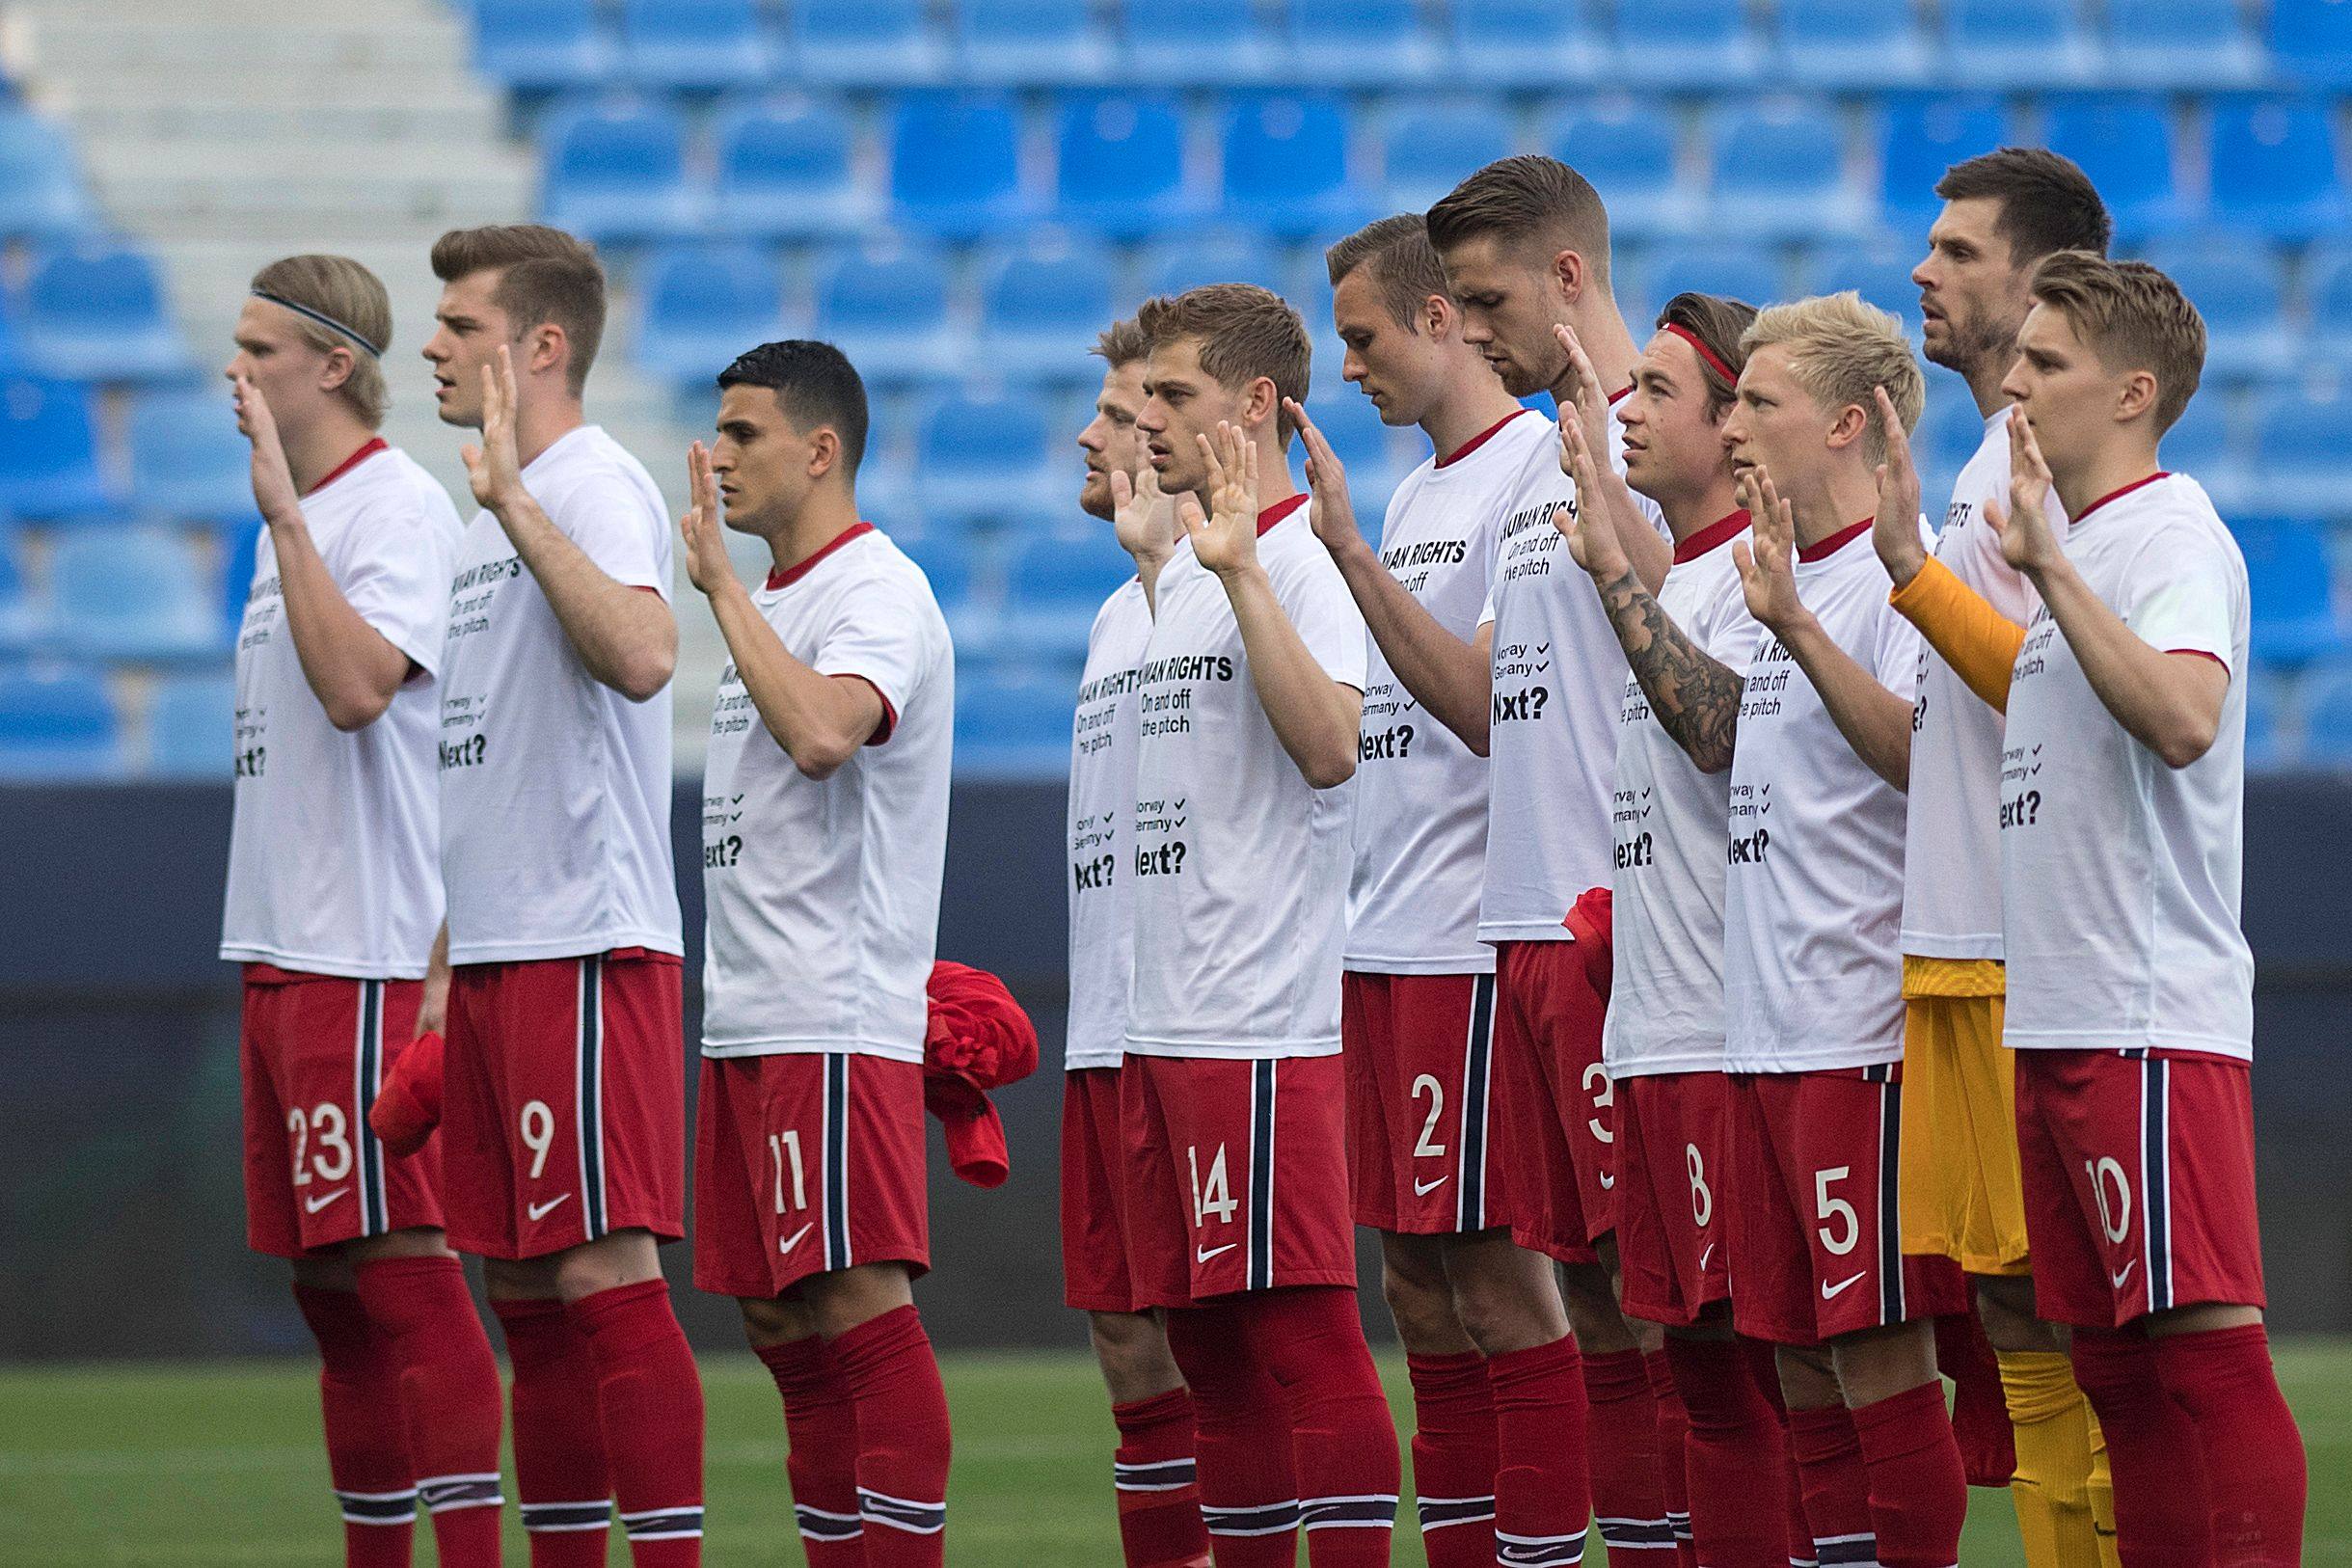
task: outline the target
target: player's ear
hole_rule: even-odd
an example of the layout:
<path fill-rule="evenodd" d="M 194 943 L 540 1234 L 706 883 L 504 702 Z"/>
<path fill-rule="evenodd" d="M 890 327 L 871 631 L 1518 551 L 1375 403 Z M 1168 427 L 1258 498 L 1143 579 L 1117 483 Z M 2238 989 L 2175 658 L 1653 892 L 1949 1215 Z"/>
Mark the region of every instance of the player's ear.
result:
<path fill-rule="evenodd" d="M 560 325 L 549 321 L 533 329 L 526 338 L 524 360 L 526 369 L 531 374 L 543 374 L 561 370 L 568 365 L 569 349 L 568 337 Z"/>
<path fill-rule="evenodd" d="M 2126 376 L 2117 395 L 2116 413 L 2119 422 L 2134 419 L 2151 411 L 2157 402 L 2160 390 L 2153 372 L 2144 368 L 2132 372 Z"/>
<path fill-rule="evenodd" d="M 332 392 L 338 390 L 348 382 L 356 369 L 356 357 L 349 347 L 338 345 L 328 351 L 320 371 L 318 384 L 321 391 Z"/>
<path fill-rule="evenodd" d="M 1239 422 L 1252 433 L 1277 417 L 1280 409 L 1280 394 L 1271 377 L 1259 376 L 1252 381 L 1245 394 Z"/>
<path fill-rule="evenodd" d="M 1831 450 L 1842 450 L 1863 438 L 1873 414 L 1857 403 L 1850 403 L 1840 410 L 1825 438 L 1825 444 Z"/>
<path fill-rule="evenodd" d="M 1583 257 L 1572 249 L 1560 249 L 1553 257 L 1550 271 L 1554 284 L 1564 303 L 1573 304 L 1581 297 L 1588 281 L 1587 267 Z"/>
<path fill-rule="evenodd" d="M 1442 295 L 1433 294 L 1424 298 L 1417 324 L 1423 335 L 1433 340 L 1442 340 L 1449 335 L 1456 321 L 1456 312 L 1450 300 Z"/>
<path fill-rule="evenodd" d="M 814 481 L 821 481 L 839 468 L 842 451 L 839 434 L 829 426 L 820 425 L 809 436 L 808 476 Z"/>

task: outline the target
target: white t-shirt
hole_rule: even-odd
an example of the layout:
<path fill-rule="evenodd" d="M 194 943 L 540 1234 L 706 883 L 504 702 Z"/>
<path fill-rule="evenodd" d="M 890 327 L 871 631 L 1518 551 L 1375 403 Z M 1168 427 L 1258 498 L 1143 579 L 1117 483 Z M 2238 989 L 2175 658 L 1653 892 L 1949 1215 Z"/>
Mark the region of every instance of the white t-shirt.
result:
<path fill-rule="evenodd" d="M 1552 520 L 1555 510 L 1577 505 L 1574 483 L 1559 468 L 1555 426 L 1544 441 L 1529 444 L 1517 482 L 1507 491 L 1495 572 L 1481 623 L 1493 622 L 1488 853 L 1477 935 L 1485 942 L 1573 939 L 1562 922 L 1578 895 L 1611 881 L 1609 810 L 1625 662 L 1606 611 Z M 1622 469 L 1622 428 L 1611 409 L 1609 424 L 1611 461 Z M 1653 502 L 1635 497 L 1662 534 L 1665 527 Z"/>
<path fill-rule="evenodd" d="M 1629 671 L 1624 689 L 1611 812 L 1614 840 L 1612 992 L 1629 1003 L 1609 1009 L 1604 1035 L 1604 1062 L 1612 1077 L 1653 1073 L 1721 1070 L 1723 1056 L 1724 833 L 1731 775 L 1700 770 L 1653 716 L 1647 694 Z M 1731 544 L 1747 536 L 1747 514 L 1742 510 L 1681 542 L 1657 598 L 1658 606 L 1698 650 L 1744 676 L 1761 631 L 1747 611 Z"/>
<path fill-rule="evenodd" d="M 1377 973 L 1486 973 L 1494 969 L 1494 950 L 1477 939 L 1488 804 L 1487 764 L 1411 697 L 1374 640 L 1368 645 L 1353 841 L 1354 867 L 1344 964 L 1351 970 Z M 1445 459 L 1427 459 L 1399 485 L 1388 507 L 1379 549 L 1384 565 L 1446 631 L 1466 641 L 1473 639 L 1487 593 L 1503 505 L 1532 446 L 1554 441 L 1554 424 L 1533 411 L 1521 411 Z"/>
<path fill-rule="evenodd" d="M 1140 671 L 1134 868 L 1135 965 L 1125 1048 L 1138 1054 L 1242 1058 L 1327 1055 L 1339 1051 L 1339 996 L 1354 781 L 1324 790 L 1311 789 L 1279 741 L 1257 698 L 1238 628 L 1222 581 L 1181 545 L 1156 582 L 1155 619 Z M 1310 527 L 1303 495 L 1261 513 L 1258 554 L 1283 608 L 1315 662 L 1334 681 L 1364 689 L 1366 629 L 1338 569 Z"/>
<path fill-rule="evenodd" d="M 1135 799 L 1139 669 L 1152 630 L 1152 613 L 1139 580 L 1130 579 L 1107 599 L 1094 621 L 1073 719 L 1067 827 L 1070 877 L 1068 901 L 1069 986 L 1065 1065 L 1068 1069 L 1117 1068 L 1122 1059 L 1133 961 L 1133 900 L 1136 877 L 1132 854 Z"/>
<path fill-rule="evenodd" d="M 2003 716 L 1976 695 L 1951 665 L 1923 641 L 1914 712 L 1907 819 L 1902 951 L 1922 958 L 1999 960 L 2002 957 L 1998 826 Z M 1984 442 L 1959 475 L 1935 550 L 1937 558 L 2006 618 L 2023 626 L 2037 606 L 2031 586 L 2001 555 L 1999 538 L 1984 516 L 1984 500 L 1997 496 L 2006 507 L 2010 475 L 2009 407 L 1987 418 Z M 2059 538 L 2066 535 L 2066 520 L 2053 489 L 2045 511 Z"/>
<path fill-rule="evenodd" d="M 1904 872 L 1905 799 L 1852 749 L 1800 668 L 1775 636 L 1765 631 L 1747 669 L 1730 786 L 1725 941 L 1726 1071 L 1784 1072 L 1874 1066 L 1900 1060 L 1904 1020 L 1899 935 Z M 1899 696 L 1910 697 L 1922 638 L 1886 602 L 1892 585 L 1862 523 L 1798 554 L 1794 571 L 1799 597 L 1832 641 Z"/>
<path fill-rule="evenodd" d="M 2176 770 L 2130 737 L 2097 698 L 2046 608 L 2038 611 L 2013 671 L 2000 804 L 2008 962 L 2007 1043 L 2019 1047 L 2189 1049 L 2251 1059 L 2253 958 L 2239 925 L 2249 592 L 2244 558 L 2199 483 L 2185 475 L 2161 475 L 2084 508 L 2064 549 L 2092 590 L 2152 648 L 2208 655 L 2231 674 L 2214 744 L 2191 766 Z"/>
<path fill-rule="evenodd" d="M 954 670 L 949 632 L 923 572 L 885 536 L 861 523 L 788 573 L 773 573 L 751 599 L 788 652 L 822 675 L 863 678 L 884 702 L 883 729 L 825 780 L 807 778 L 766 727 L 733 662 L 726 666 L 715 703 L 704 782 L 702 845 L 708 914 L 703 1054 L 716 1058 L 826 1051 L 922 1062 L 943 872 L 952 762 Z"/>
<path fill-rule="evenodd" d="M 672 733 L 670 689 L 638 704 L 593 678 L 577 656 L 542 591 L 495 517 L 485 509 L 466 528 L 451 584 L 441 711 L 443 852 L 452 964 L 564 958 L 629 947 L 683 953 L 669 828 Z M 523 470 L 524 483 L 552 523 L 608 576 L 625 585 L 670 594 L 672 539 L 661 495 L 642 466 L 599 427 L 587 424 L 565 434 Z"/>
<path fill-rule="evenodd" d="M 418 463 L 378 440 L 301 500 L 308 529 L 338 589 L 361 617 L 412 662 L 417 670 L 376 720 L 353 733 L 335 729 L 304 675 L 284 610 L 273 537 L 262 530 L 235 656 L 234 804 L 221 957 L 313 973 L 372 979 L 423 977 L 443 913 L 433 688 L 442 661 L 447 581 L 461 527 L 447 494 Z"/>

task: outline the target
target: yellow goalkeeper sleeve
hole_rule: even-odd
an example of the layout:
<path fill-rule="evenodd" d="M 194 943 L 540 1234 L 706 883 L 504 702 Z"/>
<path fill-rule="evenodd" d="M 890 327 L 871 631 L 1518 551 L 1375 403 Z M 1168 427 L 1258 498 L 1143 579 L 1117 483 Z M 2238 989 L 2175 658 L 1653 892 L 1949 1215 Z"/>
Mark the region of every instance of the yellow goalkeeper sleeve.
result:
<path fill-rule="evenodd" d="M 2009 620 L 1941 562 L 1932 556 L 1910 581 L 1890 593 L 1890 605 L 1917 627 L 1929 642 L 1979 697 L 1997 711 L 2005 713 L 2012 669 L 2026 634 L 2023 628 Z"/>

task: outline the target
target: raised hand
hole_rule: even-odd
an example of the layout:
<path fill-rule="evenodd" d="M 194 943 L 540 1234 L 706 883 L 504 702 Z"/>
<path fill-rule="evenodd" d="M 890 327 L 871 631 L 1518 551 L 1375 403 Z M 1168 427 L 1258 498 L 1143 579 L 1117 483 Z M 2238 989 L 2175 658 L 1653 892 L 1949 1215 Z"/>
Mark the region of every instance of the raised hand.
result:
<path fill-rule="evenodd" d="M 1132 477 L 1124 470 L 1113 469 L 1108 476 L 1114 503 L 1115 532 L 1121 547 L 1140 564 L 1163 560 L 1173 553 L 1177 535 L 1175 502 L 1162 490 L 1157 473 L 1146 459 Z"/>
<path fill-rule="evenodd" d="M 2019 571 L 2031 573 L 2054 564 L 2063 554 L 2045 509 L 2053 478 L 2022 409 L 2013 406 L 2009 418 L 2011 478 L 2007 512 L 1996 496 L 1987 498 L 1985 508 L 1987 521 L 1996 530 L 2004 558 Z"/>
<path fill-rule="evenodd" d="M 689 577 L 694 587 L 708 597 L 737 581 L 723 539 L 720 502 L 709 451 L 699 440 L 691 444 L 688 454 L 691 503 L 679 522 Z"/>
<path fill-rule="evenodd" d="M 1921 485 L 1911 454 L 1908 437 L 1886 389 L 1882 385 L 1874 390 L 1882 429 L 1886 461 L 1877 468 L 1878 504 L 1873 530 L 1874 546 L 1896 587 L 1908 583 L 1926 564 L 1927 551 L 1920 537 L 1918 522 L 1921 506 Z"/>
<path fill-rule="evenodd" d="M 467 467 L 471 487 L 477 503 L 495 512 L 522 489 L 516 433 L 518 393 L 510 348 L 501 345 L 495 364 L 482 367 L 483 398 L 481 443 L 465 446 L 461 454 Z"/>
<path fill-rule="evenodd" d="M 1202 566 L 1225 579 L 1248 572 L 1257 566 L 1258 467 L 1257 447 L 1239 426 L 1220 420 L 1214 439 L 1204 433 L 1198 438 L 1208 470 L 1206 515 L 1197 499 L 1187 496 L 1180 504 L 1178 516 Z"/>
<path fill-rule="evenodd" d="M 1759 465 L 1742 472 L 1739 482 L 1739 500 L 1751 516 L 1750 542 L 1734 541 L 1734 557 L 1750 615 L 1777 635 L 1801 622 L 1806 613 L 1798 594 L 1793 570 L 1795 526 L 1791 504 L 1778 496 L 1768 471 Z"/>
<path fill-rule="evenodd" d="M 1561 467 L 1576 483 L 1575 506 L 1559 506 L 1553 511 L 1553 524 L 1565 538 L 1575 562 L 1601 582 L 1613 581 L 1632 568 L 1614 527 L 1598 510 L 1604 506 L 1606 466 L 1599 459 L 1582 421 L 1563 418 L 1559 427 Z"/>
<path fill-rule="evenodd" d="M 1573 330 L 1564 324 L 1554 324 L 1554 334 L 1567 355 L 1572 374 L 1571 401 L 1557 410 L 1563 429 L 1571 422 L 1571 414 L 1583 430 L 1588 445 L 1595 453 L 1607 450 L 1609 401 L 1597 372 Z M 1569 473 L 1567 450 L 1563 442 L 1561 464 L 1563 473 Z"/>
<path fill-rule="evenodd" d="M 251 480 L 257 505 L 265 521 L 274 521 L 299 514 L 299 498 L 272 413 L 261 392 L 250 379 L 239 374 L 232 383 L 239 430 L 251 442 Z"/>
<path fill-rule="evenodd" d="M 1297 400 L 1285 398 L 1284 403 L 1300 434 L 1306 452 L 1306 471 L 1311 497 L 1310 524 L 1317 538 L 1334 552 L 1365 542 L 1353 513 L 1344 469 L 1328 442 Z"/>

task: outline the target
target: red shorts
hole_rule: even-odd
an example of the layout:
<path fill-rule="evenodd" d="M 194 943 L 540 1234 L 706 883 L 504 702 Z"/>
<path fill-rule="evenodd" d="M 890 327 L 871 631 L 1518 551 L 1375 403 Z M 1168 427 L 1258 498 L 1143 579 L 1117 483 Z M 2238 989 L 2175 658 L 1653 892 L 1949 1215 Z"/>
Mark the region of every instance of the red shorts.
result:
<path fill-rule="evenodd" d="M 1505 1159 L 1493 1121 L 1494 980 L 1489 974 L 1408 975 L 1345 972 L 1341 1014 L 1355 1223 L 1388 1231 L 1422 1234 L 1473 1232 L 1510 1222 Z"/>
<path fill-rule="evenodd" d="M 449 1242 L 463 1252 L 513 1260 L 547 1256 L 621 1230 L 643 1229 L 668 1240 L 683 1235 L 684 1117 L 681 963 L 677 956 L 631 949 L 579 958 L 457 966 L 453 971 L 446 1017 L 443 1135 Z"/>
<path fill-rule="evenodd" d="M 918 1275 L 928 1270 L 925 1114 L 922 1066 L 865 1054 L 797 1052 L 701 1061 L 695 1159 L 694 1284 L 703 1291 L 741 1298 L 773 1298 L 810 1276 L 866 1263 L 904 1261 Z"/>
<path fill-rule="evenodd" d="M 1356 1285 L 1344 1145 L 1343 1068 L 1338 1055 L 1270 1060 L 1130 1055 L 1121 1070 L 1127 1248 L 1136 1308 L 1177 1307 L 1245 1291 L 1302 1285 Z"/>
<path fill-rule="evenodd" d="M 1697 1321 L 1703 1309 L 1729 1296 L 1728 1259 L 1721 1228 L 1714 1226 L 1723 1175 L 1725 1077 L 1717 1071 L 1631 1075 L 1618 1080 L 1614 1128 L 1617 1138 L 1616 1236 L 1622 1270 L 1622 1308 L 1627 1314 L 1664 1325 L 1688 1326 Z"/>
<path fill-rule="evenodd" d="M 1607 1000 L 1594 989 L 1577 943 L 1562 941 L 1509 941 L 1498 947 L 1496 1053 L 1501 1068 L 1504 1150 L 1515 1174 L 1513 1233 L 1519 1243 L 1570 1264 L 1598 1261 L 1592 1243 L 1613 1228 L 1613 1093 L 1601 1060 Z"/>
<path fill-rule="evenodd" d="M 367 1123 L 367 1112 L 392 1062 L 413 1038 L 422 983 L 329 977 L 246 963 L 240 1041 L 248 1244 L 256 1252 L 288 1257 L 401 1229 L 441 1227 L 439 1139 L 407 1158 L 389 1157 Z"/>
<path fill-rule="evenodd" d="M 1727 1079 L 1725 1180 L 1716 1188 L 1724 1205 L 1735 1326 L 1744 1335 L 1779 1343 L 1809 1345 L 1857 1331 L 1968 1311 L 1965 1278 L 1951 1258 L 1902 1255 L 1898 1197 L 1900 1148 L 1900 1067 L 1763 1074 L 1730 1074 Z"/>
<path fill-rule="evenodd" d="M 1124 1175 L 1122 1148 L 1121 1067 L 1066 1070 L 1061 1143 L 1061 1233 L 1066 1305 L 1084 1311 L 1127 1312 L 1141 1310 L 1135 1301 L 1123 1229 Z"/>
<path fill-rule="evenodd" d="M 2118 1327 L 2151 1311 L 2200 1304 L 2266 1305 L 2257 1227 L 2250 1068 L 2244 1062 L 2202 1054 L 2031 1048 L 2014 1052 L 2022 1182 L 2038 1313 L 2045 1319 L 2078 1326 Z"/>

